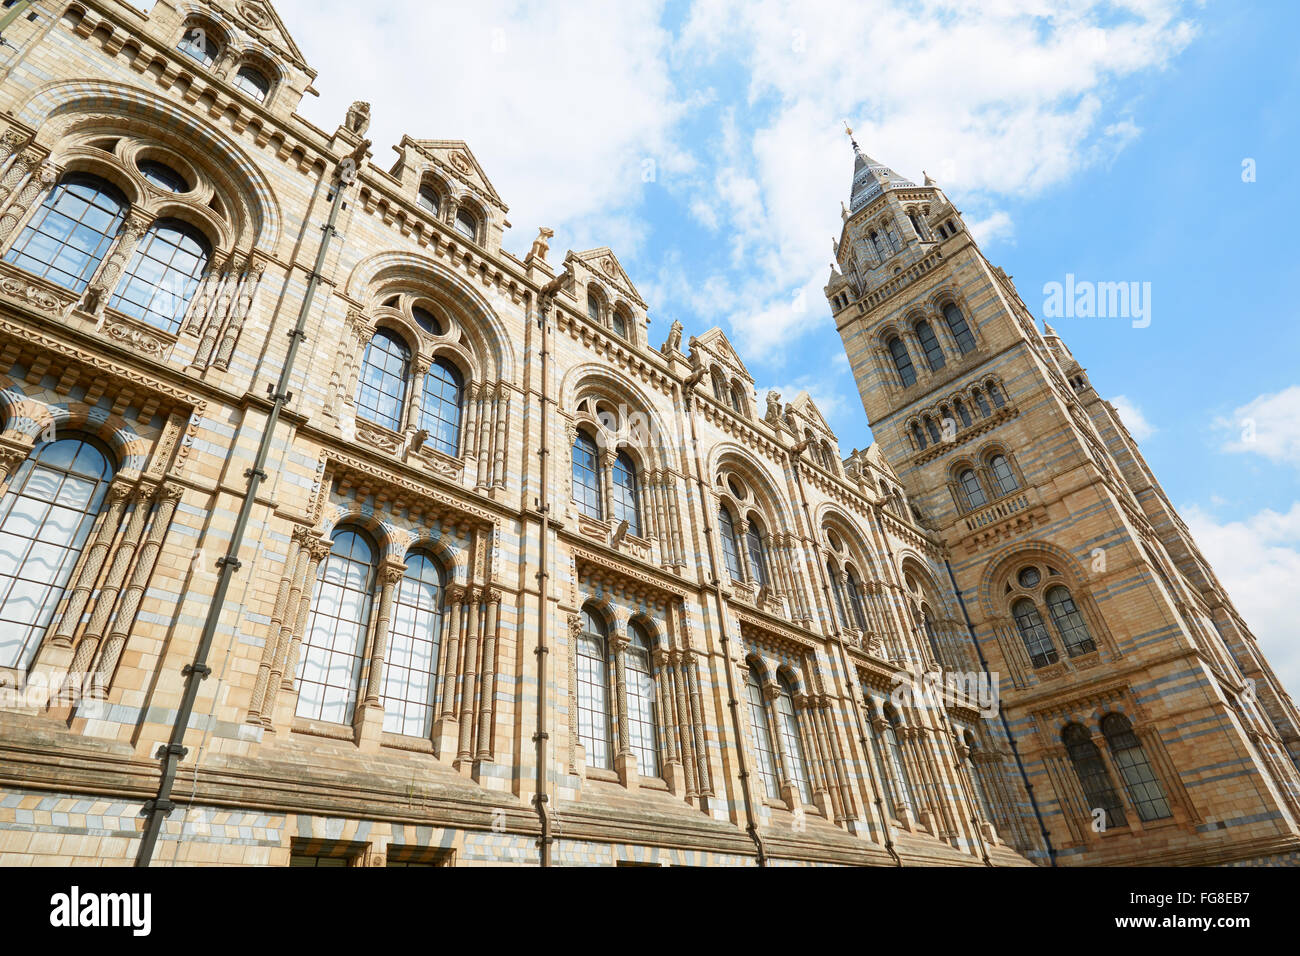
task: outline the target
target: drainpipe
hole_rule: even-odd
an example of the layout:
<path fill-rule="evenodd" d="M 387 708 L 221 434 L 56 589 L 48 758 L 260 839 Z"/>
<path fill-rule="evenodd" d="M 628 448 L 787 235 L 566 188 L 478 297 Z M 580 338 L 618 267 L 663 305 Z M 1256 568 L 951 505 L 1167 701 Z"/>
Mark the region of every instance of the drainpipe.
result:
<path fill-rule="evenodd" d="M 1051 866 L 1057 866 L 1056 854 L 1034 794 L 1034 788 L 1028 777 L 1015 740 L 999 700 L 999 717 L 1013 754 L 1020 775 L 1048 852 Z M 962 612 L 970 637 L 978 655 L 981 667 L 991 684 L 993 679 L 960 591 L 950 562 L 945 558 L 945 568 Z"/>
<path fill-rule="evenodd" d="M 832 634 L 835 640 L 845 678 L 850 682 L 849 696 L 863 754 L 863 765 L 870 788 L 879 824 L 885 840 L 884 846 L 898 867 L 904 865 L 894 846 L 891 828 L 883 808 L 883 801 L 874 775 L 871 771 L 871 746 L 865 730 L 865 722 L 860 709 L 855 669 L 850 666 L 844 640 L 835 613 L 835 608 L 824 568 L 820 560 L 814 560 L 815 569 L 823 591 L 825 606 L 828 610 Z M 806 438 L 790 449 L 792 463 L 806 526 L 810 529 L 814 528 L 802 478 L 799 457 L 809 444 Z M 814 557 L 819 557 L 813 548 Z"/>
<path fill-rule="evenodd" d="M 538 681 L 536 718 L 537 726 L 533 739 L 536 745 L 536 776 L 534 800 L 541 829 L 538 841 L 540 867 L 551 866 L 552 826 L 547 789 L 548 768 L 547 744 L 549 736 L 546 730 L 548 638 L 549 610 L 547 606 L 549 591 L 549 566 L 550 506 L 548 492 L 549 464 L 549 408 L 552 401 L 550 393 L 550 329 L 549 314 L 563 278 L 563 272 L 540 290 L 538 297 L 538 317 L 541 333 L 540 371 L 541 385 L 540 443 L 538 454 L 540 460 L 539 509 L 541 520 L 539 533 L 538 590 L 538 632 L 536 649 Z"/>
<path fill-rule="evenodd" d="M 245 471 L 246 488 L 225 555 L 217 560 L 219 579 L 208 610 L 200 640 L 193 661 L 181 670 L 187 682 L 168 743 L 160 748 L 156 755 L 163 763 L 157 796 L 145 803 L 143 810 L 147 817 L 135 865 L 148 868 L 164 820 L 175 806 L 170 797 L 179 763 L 187 753 L 183 740 L 196 702 L 201 681 L 212 674 L 207 661 L 234 573 L 242 567 L 238 556 L 261 482 L 267 478 L 265 467 L 282 407 L 293 397 L 288 388 L 300 343 L 306 337 L 305 326 L 321 276 L 345 190 L 353 180 L 353 173 L 344 178 L 343 169 L 357 170 L 371 142 L 365 139 L 353 153 L 338 163 L 327 224 L 322 227 L 323 233 L 294 329 L 288 333 L 290 341 L 276 385 L 267 389 L 271 392 L 272 405 L 260 438 L 253 466 Z"/>
<path fill-rule="evenodd" d="M 757 826 L 749 780 L 750 775 L 745 754 L 745 745 L 729 648 L 728 619 L 722 596 L 720 568 L 712 534 L 713 526 L 707 505 L 710 493 L 703 478 L 704 471 L 699 456 L 699 447 L 692 395 L 692 391 L 705 374 L 703 368 L 698 368 L 682 383 L 681 392 L 690 424 L 692 453 L 704 522 L 703 526 L 711 571 L 710 585 L 713 591 L 719 620 L 720 640 L 728 693 L 728 703 L 735 740 L 740 782 L 746 817 L 746 831 L 755 845 L 757 866 L 767 866 L 767 854 Z"/>

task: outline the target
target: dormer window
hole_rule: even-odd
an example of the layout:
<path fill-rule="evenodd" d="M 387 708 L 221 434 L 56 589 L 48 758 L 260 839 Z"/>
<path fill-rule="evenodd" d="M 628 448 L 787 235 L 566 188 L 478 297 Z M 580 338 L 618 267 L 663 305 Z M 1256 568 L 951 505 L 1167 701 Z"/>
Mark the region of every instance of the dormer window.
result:
<path fill-rule="evenodd" d="M 468 210 L 463 208 L 458 210 L 455 222 L 455 229 L 467 238 L 471 240 L 477 240 L 478 230 L 478 224 L 474 215 Z"/>
<path fill-rule="evenodd" d="M 204 66 L 212 66 L 215 62 L 218 50 L 217 44 L 209 35 L 207 30 L 200 26 L 192 26 L 187 30 L 177 48 L 181 52 L 189 56 Z"/>
<path fill-rule="evenodd" d="M 270 90 L 270 81 L 265 74 L 253 66 L 245 65 L 239 69 L 234 82 L 235 87 L 241 90 L 259 102 L 264 102 Z"/>
<path fill-rule="evenodd" d="M 431 186 L 426 184 L 420 187 L 417 196 L 417 201 L 418 205 L 436 215 L 439 211 L 440 207 L 440 200 L 437 191 Z"/>

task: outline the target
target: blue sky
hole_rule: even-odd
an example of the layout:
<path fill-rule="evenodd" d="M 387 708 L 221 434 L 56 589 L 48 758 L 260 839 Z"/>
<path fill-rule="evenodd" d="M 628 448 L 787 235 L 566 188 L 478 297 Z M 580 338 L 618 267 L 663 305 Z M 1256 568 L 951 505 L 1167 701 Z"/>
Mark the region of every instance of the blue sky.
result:
<path fill-rule="evenodd" d="M 690 335 L 721 324 L 745 358 L 762 394 L 776 386 L 788 401 L 807 387 L 835 428 L 844 451 L 869 443 L 869 432 L 822 293 L 853 163 L 840 120 L 848 119 L 865 151 L 918 181 L 925 168 L 957 202 L 987 256 L 1013 276 L 1026 303 L 1041 317 L 1046 282 L 1078 279 L 1151 283 L 1151 324 L 1139 329 L 1123 318 L 1052 320 L 1103 396 L 1112 399 L 1288 686 L 1300 691 L 1300 649 L 1291 602 L 1300 591 L 1300 377 L 1295 228 L 1300 227 L 1299 141 L 1300 5 L 1166 0 L 788 3 L 771 0 L 676 0 L 666 3 L 371 3 L 366 23 L 337 29 L 356 7 L 338 0 L 276 4 L 319 77 L 301 112 L 332 130 L 353 98 L 372 101 L 375 162 L 387 166 L 399 136 L 466 139 L 511 209 L 506 248 L 523 256 L 541 224 L 556 229 L 552 253 L 611 245 L 651 306 L 653 343 L 679 318 Z M 1255 181 L 1242 181 L 1245 160 L 1253 160 Z"/>

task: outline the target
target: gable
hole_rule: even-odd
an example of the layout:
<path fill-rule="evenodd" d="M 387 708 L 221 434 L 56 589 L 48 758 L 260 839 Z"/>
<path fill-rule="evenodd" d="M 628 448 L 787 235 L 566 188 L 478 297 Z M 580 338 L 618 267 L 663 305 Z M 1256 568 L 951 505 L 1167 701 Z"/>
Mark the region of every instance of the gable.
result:
<path fill-rule="evenodd" d="M 754 380 L 744 363 L 721 328 L 716 326 L 691 341 L 704 349 L 726 366 L 738 373 L 752 384 Z"/>
<path fill-rule="evenodd" d="M 411 146 L 422 157 L 433 161 L 443 175 L 471 186 L 478 194 L 503 211 L 507 208 L 487 176 L 483 168 L 464 140 L 418 140 L 403 136 L 402 146 Z"/>
<path fill-rule="evenodd" d="M 600 247 L 583 252 L 569 253 L 572 259 L 581 263 L 593 273 L 599 276 L 601 280 L 621 290 L 639 306 L 643 309 L 648 308 L 612 250 L 608 247 Z"/>
<path fill-rule="evenodd" d="M 266 0 L 236 0 L 236 2 L 214 2 L 212 5 L 251 36 L 285 58 L 306 70 L 306 64 L 301 51 L 289 33 L 284 23 L 272 5 Z"/>
<path fill-rule="evenodd" d="M 795 400 L 791 403 L 793 408 L 814 427 L 833 437 L 833 432 L 817 405 L 806 390 L 801 390 Z"/>

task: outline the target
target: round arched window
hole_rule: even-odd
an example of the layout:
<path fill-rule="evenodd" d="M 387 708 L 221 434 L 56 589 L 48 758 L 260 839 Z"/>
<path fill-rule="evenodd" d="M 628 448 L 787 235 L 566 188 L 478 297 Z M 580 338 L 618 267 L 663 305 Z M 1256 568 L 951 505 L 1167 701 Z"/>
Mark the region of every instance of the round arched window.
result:
<path fill-rule="evenodd" d="M 478 226 L 477 221 L 473 214 L 465 209 L 460 209 L 457 214 L 455 224 L 455 229 L 466 237 L 472 240 L 477 240 Z"/>

